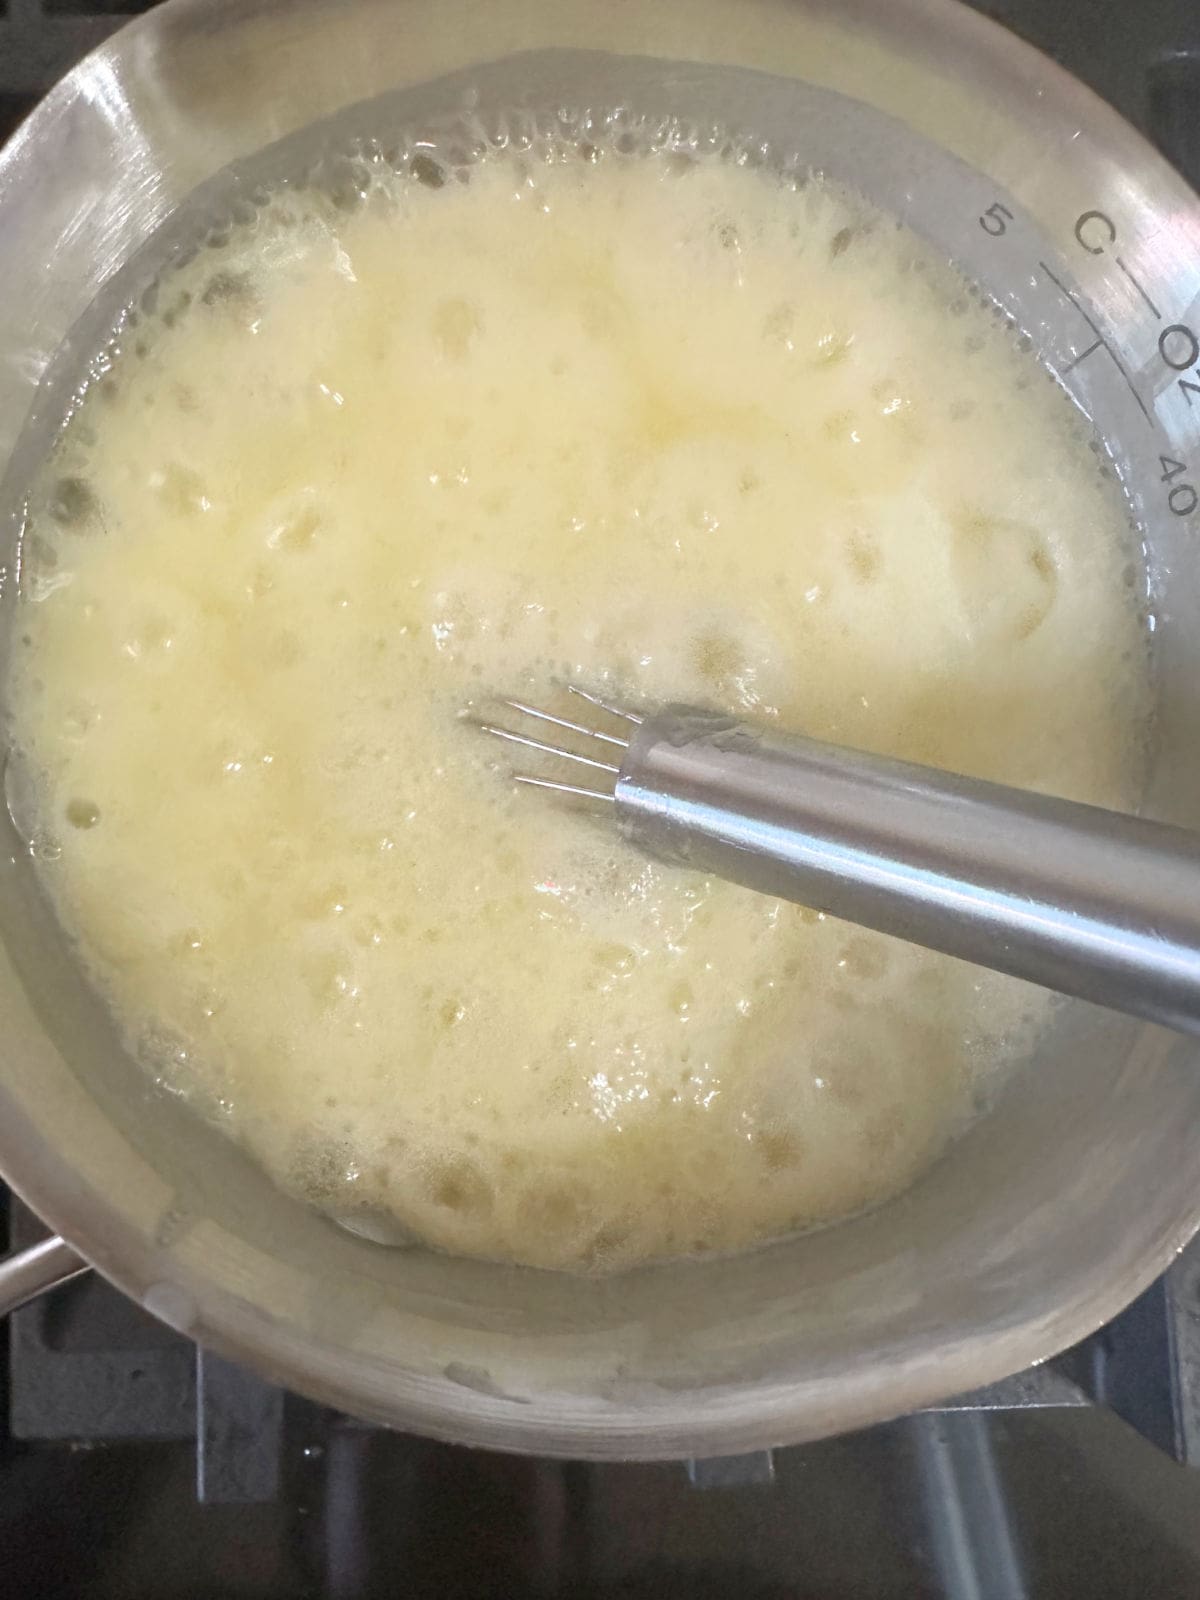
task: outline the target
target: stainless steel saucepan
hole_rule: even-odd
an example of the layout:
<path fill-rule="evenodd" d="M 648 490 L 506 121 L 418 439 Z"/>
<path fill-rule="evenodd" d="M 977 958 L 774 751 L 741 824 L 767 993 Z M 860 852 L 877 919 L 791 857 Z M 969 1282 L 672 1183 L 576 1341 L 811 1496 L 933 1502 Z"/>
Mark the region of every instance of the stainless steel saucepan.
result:
<path fill-rule="evenodd" d="M 244 1156 L 148 1084 L 79 980 L 37 895 L 28 849 L 5 817 L 0 833 L 0 1171 L 83 1256 L 158 1318 L 285 1384 L 356 1414 L 461 1442 L 584 1458 L 727 1454 L 869 1424 L 1025 1368 L 1089 1333 L 1160 1273 L 1200 1221 L 1200 1051 L 1195 1043 L 1076 1004 L 998 1103 L 908 1195 L 868 1216 L 740 1258 L 665 1266 L 599 1282 L 377 1246 L 348 1234 L 275 1190 Z M 16 553 L 21 485 L 53 419 L 60 348 L 94 301 L 198 187 L 282 140 L 375 96 L 417 119 L 487 102 L 618 106 L 730 125 L 858 187 L 932 240 L 1011 316 L 1094 423 L 1128 492 L 1144 542 L 1147 619 L 1154 636 L 1157 708 L 1146 813 L 1195 827 L 1200 817 L 1200 203 L 1149 147 L 1091 94 L 1001 30 L 947 0 L 488 0 L 171 0 L 114 37 L 56 88 L 0 156 L 0 513 L 0 627 L 18 626 Z M 54 1250 L 22 1265 L 26 1290 L 75 1259 Z"/>

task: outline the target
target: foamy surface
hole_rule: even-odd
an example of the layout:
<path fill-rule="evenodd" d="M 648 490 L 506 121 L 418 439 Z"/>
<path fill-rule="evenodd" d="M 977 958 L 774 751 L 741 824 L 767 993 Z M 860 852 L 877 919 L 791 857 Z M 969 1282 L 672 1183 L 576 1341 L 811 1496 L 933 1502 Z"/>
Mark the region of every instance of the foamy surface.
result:
<path fill-rule="evenodd" d="M 377 163 L 362 203 L 346 211 L 315 192 L 280 192 L 229 240 L 170 277 L 72 423 L 33 498 L 13 680 L 14 730 L 39 794 L 34 847 L 63 922 L 150 1073 L 221 1122 L 287 1187 L 381 1237 L 413 1235 L 449 1250 L 547 1266 L 602 1271 L 674 1254 L 740 1247 L 854 1212 L 905 1187 L 1045 1024 L 1049 1001 L 1037 990 L 718 882 L 651 864 L 618 843 L 609 824 L 510 789 L 493 748 L 455 715 L 492 691 L 546 699 L 558 675 L 648 706 L 672 699 L 719 707 L 844 742 L 1116 806 L 1134 797 L 1146 677 L 1123 502 L 1070 406 L 993 316 L 907 232 L 816 182 L 798 189 L 729 162 L 588 148 L 489 153 L 469 176 Z"/>

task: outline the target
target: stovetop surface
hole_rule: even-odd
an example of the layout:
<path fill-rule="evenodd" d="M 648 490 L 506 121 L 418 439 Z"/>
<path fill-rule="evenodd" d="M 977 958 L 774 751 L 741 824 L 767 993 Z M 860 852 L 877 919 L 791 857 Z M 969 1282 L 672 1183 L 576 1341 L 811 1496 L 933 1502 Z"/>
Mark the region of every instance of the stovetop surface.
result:
<path fill-rule="evenodd" d="M 472 1597 L 571 1596 L 573 1600 L 837 1600 L 1041 1600 L 1200 1597 L 1200 1399 L 1188 1377 L 1200 1368 L 1200 1251 L 1195 1247 L 1127 1313 L 1064 1359 L 958 1408 L 909 1418 L 840 1439 L 728 1463 L 591 1466 L 480 1453 L 365 1427 L 278 1391 L 196 1350 L 96 1279 L 85 1279 L 12 1317 L 0 1376 L 0 1597 L 175 1600 L 179 1597 Z M 974 0 L 1089 83 L 1141 127 L 1200 188 L 1200 0 Z M 0 139 L 74 60 L 152 0 L 0 0 Z M 36 1236 L 36 1223 L 14 1203 L 7 1209 L 11 1243 Z"/>

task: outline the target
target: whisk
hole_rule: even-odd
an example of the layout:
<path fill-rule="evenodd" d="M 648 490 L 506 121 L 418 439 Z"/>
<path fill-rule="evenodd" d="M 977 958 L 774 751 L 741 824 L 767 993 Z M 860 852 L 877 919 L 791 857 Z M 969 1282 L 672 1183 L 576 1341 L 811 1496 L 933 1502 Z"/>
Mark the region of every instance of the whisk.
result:
<path fill-rule="evenodd" d="M 504 719 L 475 719 L 482 730 L 536 758 L 535 770 L 511 772 L 517 783 L 610 809 L 624 838 L 658 860 L 723 878 L 1035 983 L 1192 1034 L 1200 1034 L 1200 836 L 1181 828 L 758 727 L 714 712 L 675 706 L 640 714 L 573 684 L 566 686 L 578 715 L 559 715 L 519 700 L 497 700 Z"/>

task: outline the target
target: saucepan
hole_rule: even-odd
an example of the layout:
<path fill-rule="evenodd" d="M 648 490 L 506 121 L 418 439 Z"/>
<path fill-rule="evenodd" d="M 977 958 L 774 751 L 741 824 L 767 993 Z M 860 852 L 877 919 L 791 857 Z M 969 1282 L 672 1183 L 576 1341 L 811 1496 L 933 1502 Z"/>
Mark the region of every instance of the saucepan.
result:
<path fill-rule="evenodd" d="M 901 1199 L 841 1225 L 735 1258 L 682 1262 L 595 1280 L 387 1247 L 353 1236 L 279 1191 L 235 1148 L 155 1087 L 124 1053 L 42 904 L 27 847 L 6 816 L 0 822 L 0 1171 L 65 1241 L 21 1265 L 28 1291 L 82 1257 L 157 1318 L 280 1383 L 354 1414 L 442 1438 L 506 1449 L 592 1458 L 729 1454 L 871 1424 L 1024 1369 L 1088 1334 L 1160 1273 L 1200 1223 L 1200 1054 L 1195 1043 L 1073 1004 L 987 1114 Z M 0 626 L 18 626 L 20 489 L 59 407 L 58 375 L 98 294 L 171 227 L 182 200 L 299 138 L 377 105 L 418 120 L 490 102 L 525 105 L 532 116 L 582 102 L 729 126 L 858 188 L 927 237 L 1019 325 L 1039 358 L 1091 419 L 1129 498 L 1154 659 L 1156 707 L 1143 809 L 1169 821 L 1200 824 L 1200 201 L 1150 148 L 1089 92 L 996 26 L 944 0 L 444 0 L 170 0 L 116 35 L 57 85 L 0 157 Z"/>

